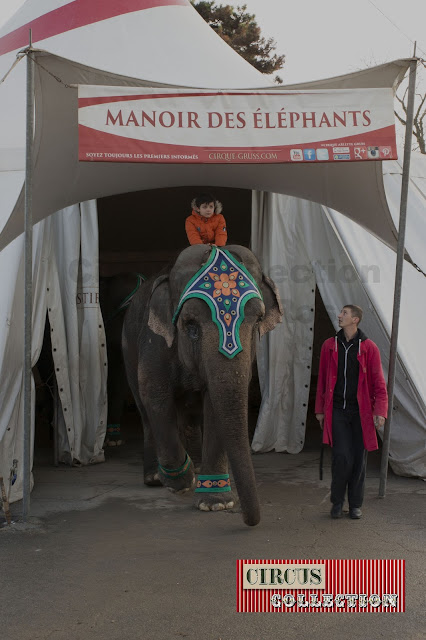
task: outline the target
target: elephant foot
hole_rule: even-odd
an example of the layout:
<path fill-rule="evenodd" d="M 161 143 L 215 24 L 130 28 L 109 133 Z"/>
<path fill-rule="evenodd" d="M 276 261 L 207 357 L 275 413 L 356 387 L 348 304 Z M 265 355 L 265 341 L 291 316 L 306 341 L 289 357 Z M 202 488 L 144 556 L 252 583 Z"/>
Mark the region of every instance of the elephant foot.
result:
<path fill-rule="evenodd" d="M 123 443 L 124 445 L 124 440 L 105 440 L 105 446 L 110 447 L 117 447 L 122 445 Z"/>
<path fill-rule="evenodd" d="M 195 483 L 195 476 L 191 485 L 192 486 L 181 488 L 183 489 L 176 489 L 169 486 L 167 487 L 170 492 L 181 495 L 186 493 L 192 490 Z"/>
<path fill-rule="evenodd" d="M 158 471 L 158 475 L 162 484 L 174 493 L 185 493 L 194 487 L 195 481 L 194 466 L 190 458 L 187 454 L 184 464 L 180 467 L 176 469 L 167 469 L 159 464 Z"/>
<path fill-rule="evenodd" d="M 195 507 L 202 511 L 219 511 L 232 509 L 236 505 L 236 500 L 233 492 L 217 493 L 209 493 L 196 493 L 194 501 Z"/>
<path fill-rule="evenodd" d="M 170 492 L 178 494 L 183 494 L 193 489 L 195 482 L 195 475 L 190 473 L 183 478 L 175 479 L 166 478 L 162 478 L 162 484 L 167 487 Z"/>
<path fill-rule="evenodd" d="M 144 484 L 148 486 L 162 486 L 162 483 L 159 476 L 158 472 L 157 471 L 152 473 L 148 473 L 144 475 Z"/>

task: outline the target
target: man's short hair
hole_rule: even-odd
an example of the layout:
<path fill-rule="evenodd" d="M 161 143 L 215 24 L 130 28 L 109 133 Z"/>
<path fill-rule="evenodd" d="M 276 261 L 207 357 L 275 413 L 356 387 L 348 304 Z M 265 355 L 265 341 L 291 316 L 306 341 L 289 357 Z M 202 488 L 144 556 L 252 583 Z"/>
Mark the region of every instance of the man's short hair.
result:
<path fill-rule="evenodd" d="M 356 305 L 350 304 L 348 304 L 343 307 L 344 308 L 350 309 L 352 317 L 356 317 L 359 318 L 359 325 L 361 321 L 363 316 L 363 312 L 362 308 Z"/>

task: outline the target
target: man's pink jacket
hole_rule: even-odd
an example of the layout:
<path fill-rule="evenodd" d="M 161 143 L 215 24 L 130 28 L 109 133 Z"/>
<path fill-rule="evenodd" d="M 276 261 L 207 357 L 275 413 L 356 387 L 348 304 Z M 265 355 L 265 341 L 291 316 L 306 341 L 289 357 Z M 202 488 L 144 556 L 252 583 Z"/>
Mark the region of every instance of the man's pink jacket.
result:
<path fill-rule="evenodd" d="M 376 432 L 374 424 L 373 415 L 387 417 L 388 399 L 386 385 L 383 374 L 379 350 L 375 343 L 368 338 L 359 342 L 357 359 L 359 363 L 359 374 L 357 396 L 365 450 L 371 451 L 378 448 Z M 323 437 L 323 442 L 332 446 L 332 421 L 334 388 L 336 384 L 338 367 L 338 349 L 337 336 L 325 341 L 321 350 L 315 409 L 315 414 L 324 414 Z"/>

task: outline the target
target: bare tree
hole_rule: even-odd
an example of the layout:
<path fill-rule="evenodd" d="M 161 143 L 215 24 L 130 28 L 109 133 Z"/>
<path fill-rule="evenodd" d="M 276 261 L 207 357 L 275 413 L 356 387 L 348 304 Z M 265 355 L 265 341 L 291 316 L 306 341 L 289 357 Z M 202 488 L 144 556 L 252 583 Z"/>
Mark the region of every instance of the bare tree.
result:
<path fill-rule="evenodd" d="M 419 102 L 414 114 L 413 127 L 412 135 L 417 140 L 413 150 L 419 150 L 421 154 L 426 154 L 425 121 L 426 123 L 426 93 L 416 93 L 416 97 Z M 396 95 L 396 98 L 400 105 L 402 113 L 398 113 L 395 109 L 395 114 L 398 120 L 406 127 L 407 113 L 407 102 L 408 86 L 404 92 L 402 97 Z"/>

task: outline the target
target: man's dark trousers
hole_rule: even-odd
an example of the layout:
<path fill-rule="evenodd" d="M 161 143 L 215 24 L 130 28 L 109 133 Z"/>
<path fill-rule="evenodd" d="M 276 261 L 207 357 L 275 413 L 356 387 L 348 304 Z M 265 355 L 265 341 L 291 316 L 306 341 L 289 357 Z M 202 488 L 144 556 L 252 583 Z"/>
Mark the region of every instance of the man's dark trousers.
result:
<path fill-rule="evenodd" d="M 350 508 L 360 508 L 363 502 L 366 468 L 367 452 L 364 448 L 361 423 L 358 409 L 345 409 L 333 408 L 332 435 L 333 440 L 332 453 L 331 503 L 343 505 L 347 486 L 348 490 L 348 500 Z"/>

